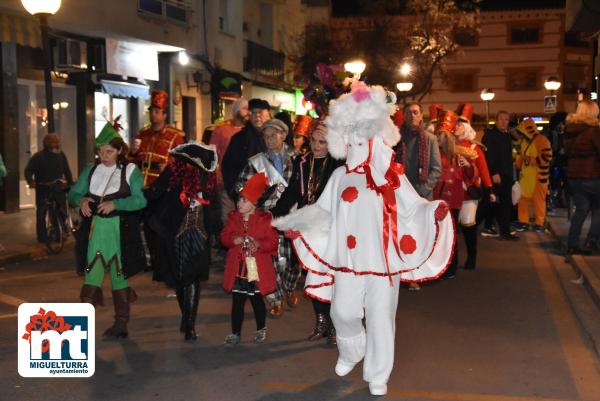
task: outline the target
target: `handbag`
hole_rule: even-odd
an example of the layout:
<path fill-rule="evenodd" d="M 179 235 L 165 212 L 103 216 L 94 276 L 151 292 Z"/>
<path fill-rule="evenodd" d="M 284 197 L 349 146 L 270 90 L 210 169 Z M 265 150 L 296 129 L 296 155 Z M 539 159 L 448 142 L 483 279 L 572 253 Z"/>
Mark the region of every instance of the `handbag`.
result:
<path fill-rule="evenodd" d="M 480 186 L 472 185 L 468 185 L 466 191 L 469 196 L 470 197 L 474 200 L 480 200 L 483 196 L 483 190 Z"/>

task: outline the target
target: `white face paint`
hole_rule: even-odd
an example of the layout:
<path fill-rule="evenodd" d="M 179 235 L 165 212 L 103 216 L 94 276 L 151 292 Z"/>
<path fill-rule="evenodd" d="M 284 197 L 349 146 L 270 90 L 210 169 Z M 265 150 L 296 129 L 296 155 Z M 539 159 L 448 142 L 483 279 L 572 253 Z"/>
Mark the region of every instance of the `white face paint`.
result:
<path fill-rule="evenodd" d="M 348 137 L 348 152 L 346 160 L 346 164 L 348 168 L 352 170 L 362 163 L 368 159 L 369 153 L 369 146 L 368 139 L 359 136 L 351 132 Z"/>

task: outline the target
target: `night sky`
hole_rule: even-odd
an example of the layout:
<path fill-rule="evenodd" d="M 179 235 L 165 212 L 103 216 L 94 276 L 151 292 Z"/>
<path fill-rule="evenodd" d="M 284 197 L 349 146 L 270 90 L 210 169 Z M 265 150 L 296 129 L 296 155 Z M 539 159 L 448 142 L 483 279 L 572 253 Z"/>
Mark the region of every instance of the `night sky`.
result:
<path fill-rule="evenodd" d="M 483 0 L 479 8 L 484 11 L 489 10 L 525 9 L 540 8 L 564 8 L 565 4 L 565 0 L 531 0 L 527 1 L 519 0 Z M 360 13 L 360 6 L 358 5 L 368 3 L 364 0 L 332 0 L 332 6 L 333 16 L 338 17 L 356 15 Z M 401 0 L 397 1 L 391 0 L 390 4 L 401 4 L 396 10 L 401 10 L 404 1 Z"/>

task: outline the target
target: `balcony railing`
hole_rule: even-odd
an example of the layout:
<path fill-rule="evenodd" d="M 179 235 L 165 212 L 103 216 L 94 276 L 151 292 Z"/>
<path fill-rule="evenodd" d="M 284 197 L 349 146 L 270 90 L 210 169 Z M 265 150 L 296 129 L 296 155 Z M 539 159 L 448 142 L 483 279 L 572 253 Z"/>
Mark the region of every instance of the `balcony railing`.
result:
<path fill-rule="evenodd" d="M 246 41 L 246 56 L 244 60 L 244 71 L 249 72 L 254 72 L 276 78 L 282 78 L 284 73 L 285 53 L 274 51 L 274 50 L 251 41 Z"/>
<path fill-rule="evenodd" d="M 169 20 L 178 23 L 188 25 L 192 8 L 192 4 L 191 0 L 138 0 L 138 11 L 141 13 Z"/>

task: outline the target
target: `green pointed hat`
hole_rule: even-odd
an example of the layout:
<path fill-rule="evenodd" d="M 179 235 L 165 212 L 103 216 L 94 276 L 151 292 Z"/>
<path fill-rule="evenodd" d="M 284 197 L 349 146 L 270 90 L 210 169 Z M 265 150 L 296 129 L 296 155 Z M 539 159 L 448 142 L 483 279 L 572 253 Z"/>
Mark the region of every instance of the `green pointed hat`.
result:
<path fill-rule="evenodd" d="M 123 139 L 113 125 L 107 122 L 95 140 L 95 146 L 98 148 L 105 145 L 111 143 L 109 142 L 116 138 Z"/>

